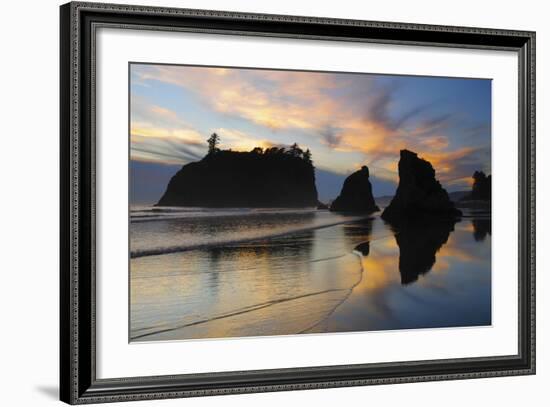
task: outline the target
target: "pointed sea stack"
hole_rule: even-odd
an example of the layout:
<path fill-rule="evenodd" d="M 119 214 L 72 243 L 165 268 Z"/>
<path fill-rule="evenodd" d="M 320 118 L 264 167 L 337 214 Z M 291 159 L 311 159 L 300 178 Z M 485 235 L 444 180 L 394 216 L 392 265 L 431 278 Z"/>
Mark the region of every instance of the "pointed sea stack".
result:
<path fill-rule="evenodd" d="M 434 219 L 454 220 L 462 215 L 461 211 L 455 208 L 454 204 L 449 198 L 448 194 L 435 177 L 435 171 L 430 162 L 418 157 L 416 153 L 406 150 L 401 150 L 399 165 L 399 184 L 395 195 L 389 205 L 382 214 L 382 218 L 390 223 L 398 224 L 403 222 L 429 218 Z"/>
<path fill-rule="evenodd" d="M 338 212 L 352 212 L 371 213 L 379 210 L 378 206 L 376 206 L 372 193 L 372 187 L 369 178 L 369 172 L 368 167 L 364 166 L 359 170 L 347 177 L 343 185 L 340 195 L 335 199 L 331 205 L 330 210 Z"/>

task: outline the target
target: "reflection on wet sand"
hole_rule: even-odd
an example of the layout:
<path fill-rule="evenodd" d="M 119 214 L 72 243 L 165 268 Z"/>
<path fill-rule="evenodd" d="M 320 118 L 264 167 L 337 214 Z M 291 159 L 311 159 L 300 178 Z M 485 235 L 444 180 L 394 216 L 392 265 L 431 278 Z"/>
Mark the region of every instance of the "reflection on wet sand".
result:
<path fill-rule="evenodd" d="M 409 223 L 400 227 L 395 234 L 395 239 L 399 248 L 399 270 L 401 277 L 401 283 L 405 285 L 417 281 L 419 275 L 422 275 L 430 271 L 436 262 L 436 254 L 443 245 L 447 243 L 450 232 L 454 230 L 454 222 L 442 221 L 428 221 L 421 224 L 415 223 Z"/>
<path fill-rule="evenodd" d="M 419 226 L 409 225 L 398 230 L 389 228 L 386 223 L 375 221 L 372 225 L 372 236 L 355 246 L 355 252 L 360 254 L 363 278 L 346 301 L 321 323 L 309 332 L 338 332 L 488 325 L 491 321 L 490 238 L 482 242 L 473 241 L 468 223 L 438 223 Z M 356 233 L 352 233 L 353 238 L 359 237 Z"/>
<path fill-rule="evenodd" d="M 131 340 L 136 341 L 236 337 L 324 332 L 340 332 L 438 327 L 489 325 L 491 320 L 490 226 L 483 239 L 471 239 L 488 223 L 466 220 L 455 224 L 441 223 L 414 225 L 393 229 L 378 217 L 252 242 L 238 242 L 220 247 L 132 259 L 131 284 Z"/>
<path fill-rule="evenodd" d="M 484 241 L 487 235 L 491 235 L 491 218 L 481 218 L 479 219 L 472 219 L 472 223 L 474 231 L 473 232 L 474 239 L 477 241 Z"/>
<path fill-rule="evenodd" d="M 373 225 L 373 218 L 368 218 L 344 226 L 344 234 L 346 239 L 351 245 L 355 246 L 353 250 L 363 256 L 368 256 L 370 249 L 370 242 Z"/>
<path fill-rule="evenodd" d="M 153 264 L 152 258 L 134 259 L 135 281 L 132 291 L 132 311 L 133 325 L 131 341 L 228 337 L 258 335 L 275 335 L 300 333 L 316 325 L 345 300 L 362 276 L 357 257 L 353 253 L 342 254 L 343 248 L 334 243 L 343 239 L 325 229 L 269 240 L 171 255 L 174 275 L 170 277 L 170 283 L 158 284 L 149 277 L 162 270 L 164 275 L 159 276 L 158 283 L 166 282 L 166 255 L 161 263 Z M 149 298 L 149 304 L 142 304 L 141 298 Z M 208 273 L 196 273 L 197 269 L 208 270 Z M 157 290 L 160 285 L 164 285 L 164 290 Z M 156 314 L 154 320 L 148 313 Z"/>

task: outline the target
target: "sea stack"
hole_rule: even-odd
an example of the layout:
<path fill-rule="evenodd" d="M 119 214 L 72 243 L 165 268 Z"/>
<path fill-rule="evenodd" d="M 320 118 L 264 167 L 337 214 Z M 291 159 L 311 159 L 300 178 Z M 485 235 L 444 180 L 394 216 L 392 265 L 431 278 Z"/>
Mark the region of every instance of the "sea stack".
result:
<path fill-rule="evenodd" d="M 435 176 L 435 171 L 430 162 L 418 157 L 416 153 L 406 150 L 401 150 L 399 164 L 399 184 L 395 195 L 389 205 L 382 214 L 382 218 L 390 223 L 396 224 L 407 221 L 430 218 L 435 219 L 453 220 L 462 215 L 461 211 L 457 209 L 454 204 L 449 198 L 447 191 L 443 188 Z"/>
<path fill-rule="evenodd" d="M 486 174 L 482 171 L 475 171 L 472 177 L 474 181 L 471 194 L 468 198 L 474 200 L 491 201 L 491 175 L 486 176 Z"/>
<path fill-rule="evenodd" d="M 372 193 L 372 187 L 369 178 L 369 172 L 368 167 L 364 166 L 362 168 L 346 178 L 339 196 L 332 202 L 330 209 L 331 211 L 342 212 L 353 212 L 370 213 L 378 211 L 379 209 L 376 205 Z"/>
<path fill-rule="evenodd" d="M 253 208 L 280 207 L 290 208 L 317 207 L 319 201 L 315 183 L 315 175 L 309 152 L 305 153 L 297 147 L 288 151 L 274 147 L 263 151 L 258 147 L 250 152 L 241 152 L 221 150 L 210 153 L 201 160 L 184 165 L 171 179 L 157 206 L 177 206 L 218 208 L 227 207 Z"/>

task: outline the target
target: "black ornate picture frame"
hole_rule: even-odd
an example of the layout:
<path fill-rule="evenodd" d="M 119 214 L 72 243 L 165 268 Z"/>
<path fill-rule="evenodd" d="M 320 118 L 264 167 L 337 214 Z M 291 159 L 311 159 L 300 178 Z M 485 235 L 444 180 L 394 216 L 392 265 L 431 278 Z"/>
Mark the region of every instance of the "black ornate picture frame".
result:
<path fill-rule="evenodd" d="M 60 393 L 62 401 L 72 404 L 92 403 L 321 388 L 535 374 L 535 32 L 306 17 L 252 14 L 228 12 L 73 2 L 61 6 L 60 13 L 60 129 L 61 156 L 60 175 L 61 190 L 60 293 Z M 97 379 L 96 370 L 95 199 L 95 110 L 95 35 L 97 27 L 114 27 L 135 30 L 157 30 L 338 41 L 512 51 L 517 53 L 519 62 L 519 169 L 519 234 L 518 295 L 519 300 L 518 353 L 505 356 L 345 365 L 176 375 Z"/>

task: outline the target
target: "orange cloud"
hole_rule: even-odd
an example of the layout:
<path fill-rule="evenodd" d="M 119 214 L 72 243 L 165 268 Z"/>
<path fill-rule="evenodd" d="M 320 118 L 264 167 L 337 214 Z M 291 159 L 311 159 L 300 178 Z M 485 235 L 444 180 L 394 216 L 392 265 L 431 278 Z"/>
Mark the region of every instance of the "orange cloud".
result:
<path fill-rule="evenodd" d="M 399 151 L 404 148 L 414 151 L 432 163 L 441 182 L 450 185 L 469 185 L 470 167 L 464 165 L 465 158 L 476 152 L 475 148 L 464 147 L 460 148 L 453 147 L 447 134 L 450 115 L 442 115 L 428 120 L 411 122 L 411 118 L 427 108 L 420 106 L 408 112 L 400 119 L 391 120 L 389 112 L 395 103 L 392 97 L 393 88 L 379 89 L 366 77 L 361 77 L 360 93 L 353 82 L 359 77 L 346 77 L 329 73 L 178 66 L 145 66 L 135 72 L 141 81 L 156 80 L 182 87 L 196 94 L 202 102 L 218 112 L 242 118 L 273 131 L 299 130 L 312 137 L 312 141 L 329 152 L 362 153 L 365 161 L 358 164 L 372 167 L 377 177 L 396 182 Z M 231 148 L 247 150 L 268 144 L 266 140 L 259 141 L 234 129 L 219 129 L 223 139 Z M 157 106 L 153 111 L 164 120 L 175 119 L 171 113 Z"/>
<path fill-rule="evenodd" d="M 174 164 L 182 164 L 201 157 L 205 148 L 205 137 L 178 116 L 176 112 L 160 106 L 150 104 L 140 98 L 133 97 L 131 101 L 130 146 L 130 155 L 133 160 Z"/>
<path fill-rule="evenodd" d="M 218 128 L 213 131 L 218 134 L 222 141 L 222 148 L 228 148 L 239 151 L 249 151 L 256 147 L 266 148 L 274 146 L 272 145 L 274 144 L 267 140 L 260 140 L 251 136 L 244 132 L 234 129 L 222 128 Z"/>
<path fill-rule="evenodd" d="M 325 90 L 334 89 L 336 85 L 332 80 L 331 75 L 320 73 L 229 69 L 194 67 L 172 67 L 152 67 L 148 70 L 140 70 L 138 74 L 141 80 L 153 79 L 180 86 L 193 91 L 205 102 L 219 112 L 237 115 L 260 125 L 273 129 L 297 128 L 308 129 L 316 129 L 327 124 L 333 119 L 332 115 L 338 108 L 337 103 L 326 97 Z"/>

